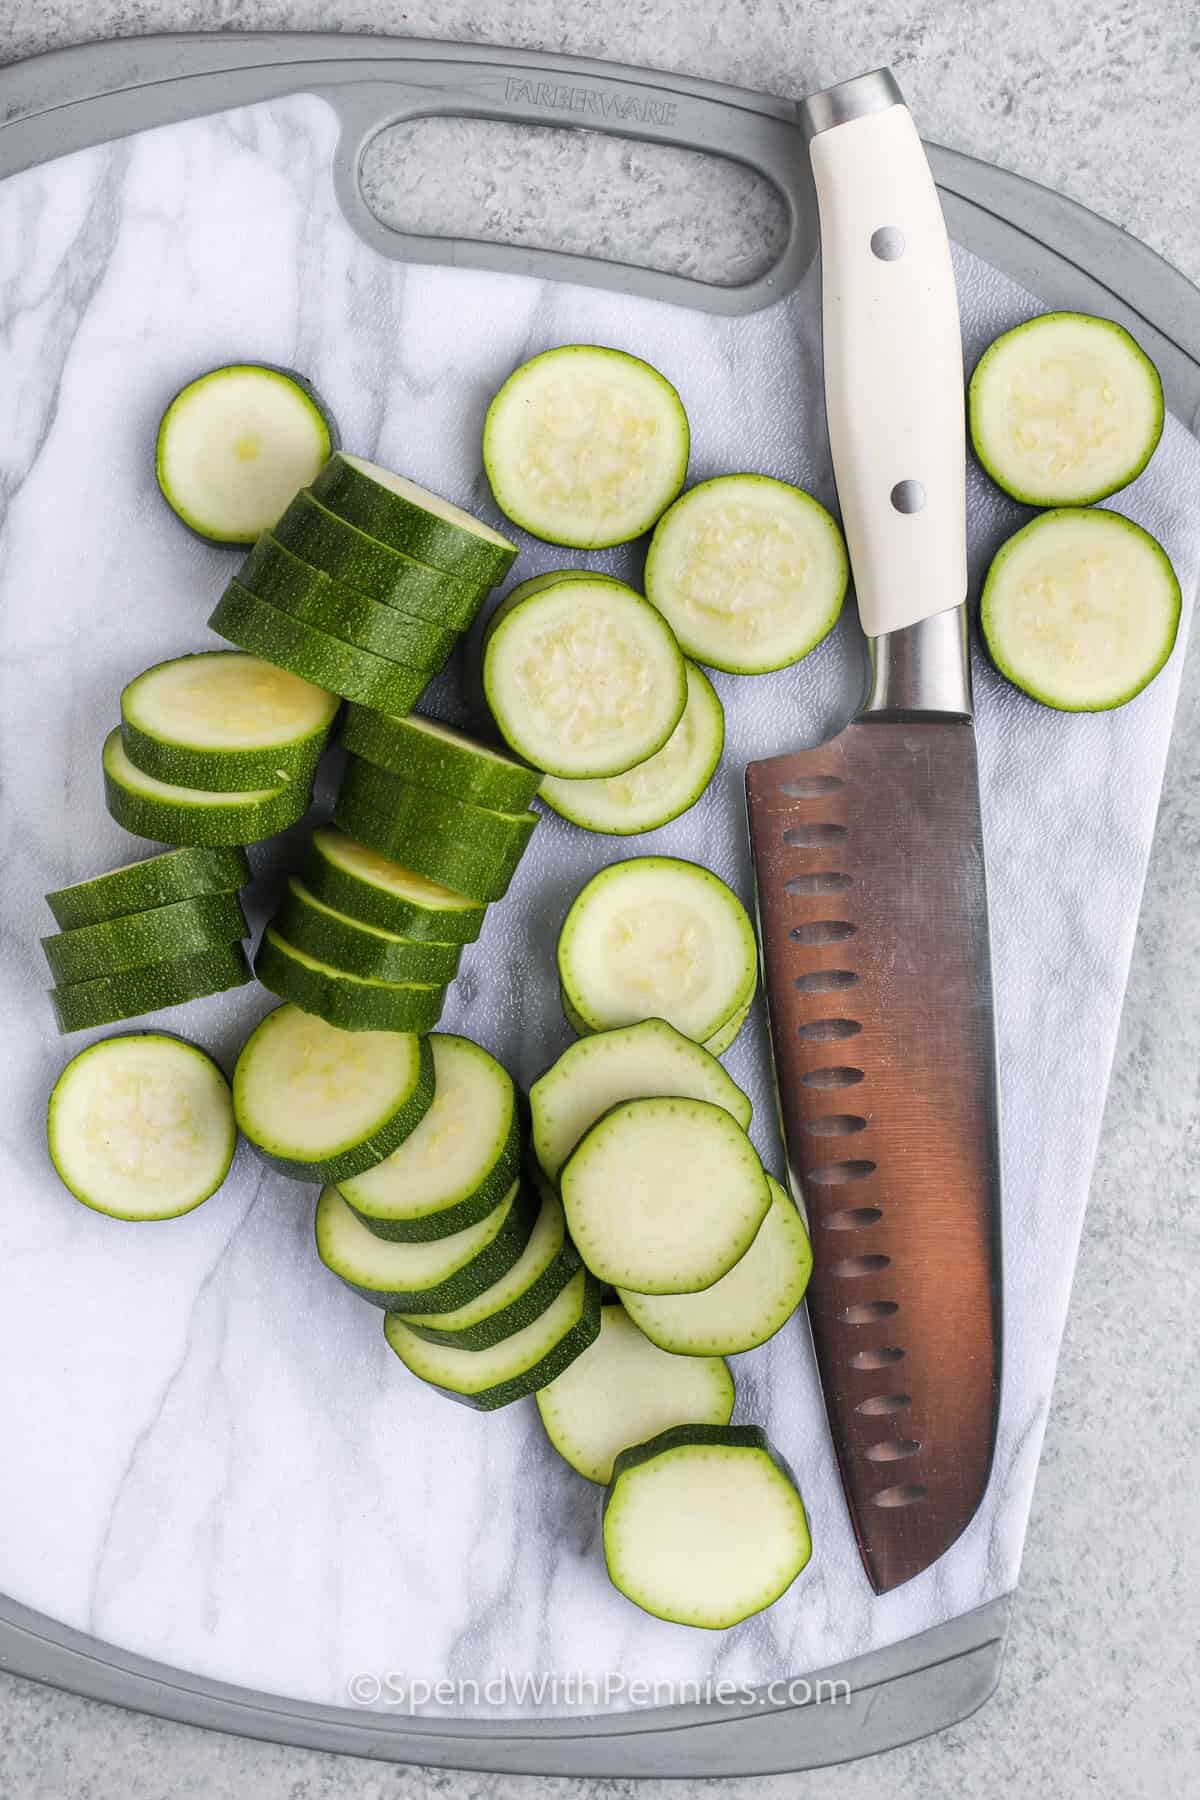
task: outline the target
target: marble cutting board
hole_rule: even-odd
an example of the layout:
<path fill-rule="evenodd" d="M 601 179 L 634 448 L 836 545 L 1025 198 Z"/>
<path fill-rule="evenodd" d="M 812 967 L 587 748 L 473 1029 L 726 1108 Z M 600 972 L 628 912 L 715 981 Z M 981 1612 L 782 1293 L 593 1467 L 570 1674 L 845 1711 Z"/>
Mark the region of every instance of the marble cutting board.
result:
<path fill-rule="evenodd" d="M 302 97 L 156 131 L 17 176 L 0 186 L 0 391 L 5 395 L 0 550 L 0 1028 L 8 1060 L 0 1155 L 6 1253 L 0 1260 L 0 1590 L 120 1646 L 214 1677 L 314 1701 L 343 1702 L 356 1672 L 485 1681 L 506 1671 L 757 1682 L 812 1670 L 921 1631 L 1015 1585 L 1175 702 L 1184 643 L 1148 693 L 1109 717 L 1065 719 L 1027 703 L 976 659 L 981 768 L 992 895 L 1004 1113 L 1006 1366 L 996 1470 L 983 1508 L 961 1541 L 921 1578 L 880 1599 L 870 1595 L 849 1533 L 802 1319 L 736 1365 L 739 1417 L 764 1422 L 799 1472 L 816 1550 L 809 1570 L 770 1612 L 725 1635 L 671 1627 L 640 1614 L 607 1587 L 598 1542 L 598 1495 L 552 1455 L 529 1403 L 483 1418 L 420 1389 L 384 1346 L 379 1315 L 325 1274 L 311 1248 L 312 1191 L 265 1172 L 243 1148 L 223 1193 L 191 1217 L 150 1230 L 91 1216 L 59 1187 L 44 1156 L 44 1099 L 69 1047 L 54 1035 L 37 937 L 52 926 L 40 896 L 137 853 L 104 812 L 97 754 L 125 680 L 152 661 L 209 643 L 203 621 L 234 560 L 189 538 L 159 503 L 150 452 L 162 404 L 197 369 L 239 357 L 290 363 L 309 373 L 336 408 L 346 441 L 495 518 L 478 463 L 486 400 L 516 362 L 552 343 L 591 338 L 638 351 L 677 381 L 694 425 L 693 479 L 739 467 L 769 470 L 833 499 L 821 408 L 815 276 L 771 309 L 736 321 L 529 279 L 390 265 L 367 250 L 341 220 L 327 177 L 336 126 L 322 102 Z M 687 817 L 631 846 L 545 819 L 509 896 L 466 959 L 443 1022 L 480 1038 L 528 1082 L 569 1039 L 556 1002 L 551 946 L 570 895 L 597 866 L 631 851 L 683 853 L 708 863 L 749 897 L 740 776 L 746 760 L 828 736 L 852 711 L 862 679 L 862 642 L 851 619 L 799 669 L 752 682 L 717 676 L 729 726 L 726 758 L 714 787 Z M 1191 605 L 1200 566 L 1200 446 L 1172 419 L 1149 469 L 1116 503 L 1165 542 Z M 1039 309 L 1036 300 L 972 257 L 956 254 L 969 363 L 996 332 Z M 269 1000 L 254 987 L 164 1015 L 227 1062 Z M 756 1102 L 755 1141 L 779 1166 L 760 1008 L 726 1061 Z M 973 574 L 1022 515 L 973 470 L 969 497 Z M 479 706 L 470 654 L 430 691 L 428 707 L 466 723 Z M 259 919 L 298 835 L 255 853 Z M 520 577 L 575 558 L 523 541 Z M 636 553 L 590 558 L 637 581 Z M 552 1710 L 510 1695 L 500 1711 Z"/>

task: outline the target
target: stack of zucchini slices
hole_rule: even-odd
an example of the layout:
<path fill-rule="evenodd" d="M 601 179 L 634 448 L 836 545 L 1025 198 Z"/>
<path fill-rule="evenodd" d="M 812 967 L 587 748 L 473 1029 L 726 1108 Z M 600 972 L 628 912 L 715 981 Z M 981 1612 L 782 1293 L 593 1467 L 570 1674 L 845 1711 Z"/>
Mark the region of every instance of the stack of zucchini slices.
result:
<path fill-rule="evenodd" d="M 241 942 L 248 930 L 237 890 L 251 878 L 243 849 L 191 847 L 173 850 L 46 895 L 60 931 L 41 940 L 55 983 L 50 998 L 60 1030 L 63 1034 L 137 1016 L 245 984 L 250 974 Z"/>

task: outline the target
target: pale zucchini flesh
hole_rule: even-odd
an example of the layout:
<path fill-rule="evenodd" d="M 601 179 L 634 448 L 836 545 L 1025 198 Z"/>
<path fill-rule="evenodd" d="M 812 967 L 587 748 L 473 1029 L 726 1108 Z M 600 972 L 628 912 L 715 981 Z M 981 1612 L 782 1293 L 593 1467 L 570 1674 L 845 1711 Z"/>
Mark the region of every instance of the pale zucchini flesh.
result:
<path fill-rule="evenodd" d="M 749 916 L 734 892 L 711 871 L 679 858 L 646 856 L 611 864 L 591 879 L 572 902 L 560 934 L 557 956 L 560 985 L 577 1018 L 588 1031 L 606 1030 L 651 1018 L 663 1018 L 684 1035 L 704 1044 L 753 998 L 757 983 L 757 943 Z"/>
<path fill-rule="evenodd" d="M 360 1295 L 386 1310 L 443 1311 L 475 1298 L 515 1264 L 528 1241 L 537 1214 L 536 1198 L 516 1181 L 485 1217 L 451 1235 L 421 1243 L 387 1242 L 368 1230 L 333 1185 L 323 1188 L 315 1211 L 316 1248 L 323 1264 Z"/>
<path fill-rule="evenodd" d="M 246 984 L 251 976 L 241 942 L 233 942 L 188 955 L 67 984 L 49 991 L 59 1032 L 64 1034 L 138 1017 Z"/>
<path fill-rule="evenodd" d="M 486 906 L 398 864 L 329 825 L 313 831 L 303 873 L 306 886 L 325 903 L 354 918 L 407 937 L 461 944 L 477 939 L 486 911 Z"/>
<path fill-rule="evenodd" d="M 704 1100 L 724 1108 L 744 1131 L 749 1127 L 752 1115 L 751 1102 L 710 1053 L 659 1018 L 588 1036 L 568 1048 L 529 1091 L 533 1147 L 542 1170 L 555 1181 L 571 1152 L 593 1124 L 616 1104 L 637 1098 L 676 1097 Z"/>
<path fill-rule="evenodd" d="M 580 344 L 557 347 L 529 360 L 509 377 L 490 404 L 482 437 L 484 462 L 495 499 L 506 516 L 535 536 L 555 544 L 592 549 L 631 541 L 649 529 L 679 491 L 686 475 L 690 444 L 689 422 L 678 392 L 660 372 L 638 358 L 608 347 Z"/>
<path fill-rule="evenodd" d="M 720 1057 L 729 1049 L 736 1040 L 748 1018 L 753 1002 L 752 998 L 731 1016 L 729 1020 L 703 1042 L 703 1046 L 713 1057 Z"/>
<path fill-rule="evenodd" d="M 646 559 L 645 584 L 647 598 L 663 613 L 685 653 L 696 661 L 735 674 L 762 674 L 797 663 L 830 633 L 839 616 L 849 581 L 849 563 L 840 527 L 823 506 L 805 491 L 767 476 L 737 473 L 700 483 L 683 495 L 659 521 Z"/>
<path fill-rule="evenodd" d="M 266 926 L 255 959 L 255 974 L 262 985 L 291 1003 L 348 1032 L 426 1033 L 436 1024 L 444 1004 L 445 982 L 393 981 L 357 975 L 305 953 L 286 939 L 274 925 Z"/>
<path fill-rule="evenodd" d="M 811 1559 L 811 1540 L 806 1512 L 790 1470 L 758 1427 L 683 1425 L 619 1454 L 605 1504 L 603 1529 L 606 1566 L 614 1586 L 644 1611 L 677 1624 L 725 1630 L 775 1602 Z"/>
<path fill-rule="evenodd" d="M 71 930 L 212 892 L 234 891 L 250 881 L 252 872 L 242 847 L 179 848 L 121 866 L 46 895 L 46 902 L 61 930 Z"/>
<path fill-rule="evenodd" d="M 588 1480 L 605 1485 L 611 1480 L 615 1458 L 621 1451 L 650 1439 L 675 1424 L 728 1425 L 735 1399 L 734 1381 L 722 1357 L 679 1357 L 663 1351 L 645 1337 L 620 1305 L 602 1306 L 599 1336 L 564 1372 L 535 1396 L 546 1435 L 565 1461 Z"/>
<path fill-rule="evenodd" d="M 619 1289 L 620 1298 L 634 1324 L 658 1347 L 686 1356 L 703 1357 L 731 1355 L 747 1351 L 768 1340 L 786 1323 L 803 1299 L 812 1267 L 812 1252 L 807 1230 L 796 1206 L 778 1182 L 768 1175 L 772 1206 L 752 1243 L 734 1267 L 712 1286 L 692 1294 L 652 1296 Z"/>
<path fill-rule="evenodd" d="M 87 980 L 228 945 L 246 937 L 249 929 L 236 891 L 199 896 L 42 938 L 41 943 L 54 980 L 58 985 Z"/>
<path fill-rule="evenodd" d="M 311 799 L 312 771 L 274 787 L 233 792 L 190 787 L 164 782 L 135 767 L 126 754 L 119 726 L 104 740 L 102 766 L 107 808 L 120 825 L 134 834 L 167 843 L 200 846 L 244 846 L 277 834 L 302 817 Z"/>
<path fill-rule="evenodd" d="M 232 1163 L 237 1137 L 229 1086 L 219 1068 L 203 1051 L 177 1038 L 157 1033 L 131 1033 L 92 1044 L 67 1064 L 50 1095 L 47 1124 L 49 1150 L 56 1172 L 73 1195 L 92 1210 L 126 1221 L 173 1219 L 192 1210 L 220 1188 Z"/>
<path fill-rule="evenodd" d="M 560 1187 L 568 1229 L 586 1265 L 601 1281 L 649 1295 L 698 1292 L 719 1280 L 749 1248 L 771 1206 L 767 1178 L 752 1143 L 727 1111 L 711 1102 L 678 1098 L 643 1098 L 617 1104 L 590 1128 L 562 1167 Z"/>

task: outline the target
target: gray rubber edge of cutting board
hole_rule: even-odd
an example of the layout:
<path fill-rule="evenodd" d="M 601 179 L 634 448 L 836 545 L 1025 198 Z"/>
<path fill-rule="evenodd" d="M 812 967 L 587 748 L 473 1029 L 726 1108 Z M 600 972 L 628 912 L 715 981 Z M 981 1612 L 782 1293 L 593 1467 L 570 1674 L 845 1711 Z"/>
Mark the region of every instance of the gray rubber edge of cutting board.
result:
<path fill-rule="evenodd" d="M 54 51 L 0 71 L 0 178 L 70 152 L 172 122 L 304 91 L 322 95 L 342 122 L 332 175 L 349 222 L 373 248 L 390 257 L 573 281 L 732 315 L 768 306 L 795 284 L 816 243 L 808 161 L 791 101 L 676 75 L 548 54 L 342 34 L 182 34 L 126 39 Z M 302 1747 L 440 1767 L 566 1776 L 738 1776 L 795 1771 L 874 1754 L 943 1729 L 983 1706 L 999 1681 L 1011 1604 L 1007 1596 L 887 1648 L 808 1675 L 781 1705 L 768 1689 L 739 1704 L 700 1703 L 588 1717 L 509 1720 L 421 1718 L 307 1703 L 214 1681 L 117 1649 L 0 1595 L 0 1668 L 71 1692 L 196 1726 Z M 742 287 L 715 287 L 688 278 L 559 252 L 392 232 L 371 215 L 359 188 L 364 147 L 385 125 L 438 113 L 603 130 L 736 158 L 772 180 L 787 203 L 790 231 L 781 257 L 767 274 Z M 1102 313 L 1130 328 L 1161 370 L 1169 410 L 1200 436 L 1200 293 L 1163 259 L 1110 223 L 1050 190 L 954 151 L 929 145 L 951 237 L 1056 308 Z"/>

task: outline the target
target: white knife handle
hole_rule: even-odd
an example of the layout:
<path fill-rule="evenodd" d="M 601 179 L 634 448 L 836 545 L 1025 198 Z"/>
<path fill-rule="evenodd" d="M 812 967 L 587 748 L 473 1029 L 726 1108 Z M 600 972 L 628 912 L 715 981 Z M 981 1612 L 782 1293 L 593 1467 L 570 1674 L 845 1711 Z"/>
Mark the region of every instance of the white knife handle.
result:
<path fill-rule="evenodd" d="M 966 594 L 964 389 L 959 315 L 948 240 L 935 184 L 915 126 L 890 77 L 881 72 L 815 97 L 804 107 L 820 218 L 825 387 L 833 465 L 863 628 L 870 638 L 893 632 L 962 603 Z"/>

